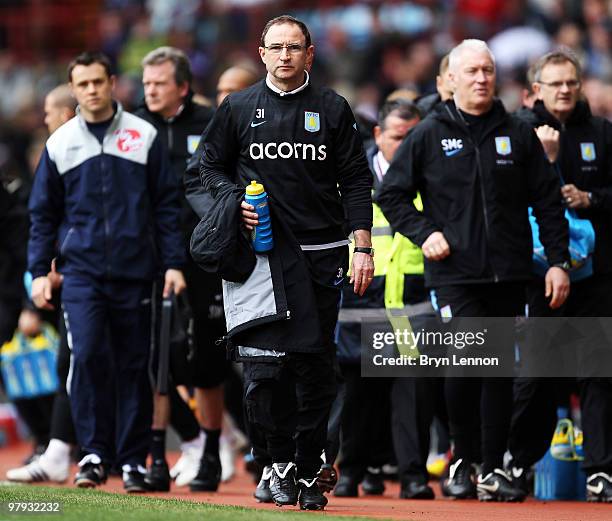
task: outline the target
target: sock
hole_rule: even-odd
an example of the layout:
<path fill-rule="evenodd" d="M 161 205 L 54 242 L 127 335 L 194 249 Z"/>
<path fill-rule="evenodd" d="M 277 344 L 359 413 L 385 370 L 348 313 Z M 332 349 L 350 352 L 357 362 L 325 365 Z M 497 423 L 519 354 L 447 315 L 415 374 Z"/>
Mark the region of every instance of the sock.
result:
<path fill-rule="evenodd" d="M 70 456 L 70 452 L 71 448 L 69 444 L 61 440 L 57 439 L 51 439 L 43 456 L 46 460 L 52 461 L 60 463 L 69 462 Z"/>
<path fill-rule="evenodd" d="M 165 447 L 166 433 L 165 429 L 153 429 L 152 434 L 150 450 L 153 461 L 165 460 Z"/>
<path fill-rule="evenodd" d="M 206 454 L 214 456 L 217 458 L 219 457 L 219 442 L 221 431 L 221 429 L 210 430 L 202 428 L 205 434 L 204 456 Z"/>

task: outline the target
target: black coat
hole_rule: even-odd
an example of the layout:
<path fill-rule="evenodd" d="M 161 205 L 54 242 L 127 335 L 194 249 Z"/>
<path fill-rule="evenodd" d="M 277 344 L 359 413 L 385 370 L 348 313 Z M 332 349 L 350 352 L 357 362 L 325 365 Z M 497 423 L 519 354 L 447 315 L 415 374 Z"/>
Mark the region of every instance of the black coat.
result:
<path fill-rule="evenodd" d="M 275 245 L 271 251 L 263 255 L 256 255 L 242 229 L 240 215 L 240 204 L 245 190 L 228 182 L 217 188 L 214 202 L 195 230 L 191 242 L 192 257 L 200 267 L 223 278 L 223 295 L 227 329 L 228 349 L 234 358 L 238 359 L 236 347 L 241 346 L 287 352 L 308 352 L 319 351 L 325 348 L 325 342 L 318 336 L 321 329 L 316 311 L 317 305 L 307 264 L 304 255 L 286 222 L 275 209 L 274 202 L 270 201 L 271 218 Z"/>
<path fill-rule="evenodd" d="M 420 246 L 434 231 L 442 231 L 450 245 L 451 254 L 440 262 L 425 261 L 425 279 L 428 286 L 520 280 L 528 280 L 532 272 L 532 236 L 528 218 L 528 206 L 533 207 L 540 229 L 541 238 L 551 263 L 569 260 L 568 246 L 569 234 L 559 196 L 559 181 L 545 158 L 542 147 L 532 128 L 506 113 L 502 103 L 497 101 L 481 123 L 479 135 L 475 137 L 451 100 L 438 105 L 432 114 L 415 127 L 400 146 L 379 190 L 376 200 L 393 228 Z M 423 212 L 417 211 L 412 202 L 418 191 L 423 196 Z"/>
<path fill-rule="evenodd" d="M 168 152 L 171 168 L 181 182 L 189 160 L 195 151 L 204 130 L 212 118 L 214 112 L 211 108 L 193 103 L 191 92 L 185 98 L 183 110 L 175 117 L 166 119 L 156 113 L 150 112 L 144 103 L 135 111 L 136 115 L 148 121 L 155 126 L 159 133 L 160 140 Z M 182 198 L 181 227 L 186 238 L 188 240 L 194 228 L 198 221 L 198 217 L 184 198 Z"/>
<path fill-rule="evenodd" d="M 28 230 L 29 223 L 26 208 L 21 204 L 16 196 L 8 193 L 0 182 L 0 299 L 19 300 L 24 296 L 23 275 L 26 269 L 26 257 Z"/>
<path fill-rule="evenodd" d="M 527 122 L 534 128 L 546 124 L 560 131 L 560 150 L 557 162 L 565 183 L 574 184 L 580 190 L 592 193 L 591 208 L 577 211 L 579 217 L 589 219 L 593 225 L 596 237 L 593 261 L 594 273 L 612 273 L 612 123 L 602 118 L 593 116 L 587 103 L 580 100 L 564 125 L 548 112 L 542 101 L 536 101 L 533 109 L 525 114 Z"/>

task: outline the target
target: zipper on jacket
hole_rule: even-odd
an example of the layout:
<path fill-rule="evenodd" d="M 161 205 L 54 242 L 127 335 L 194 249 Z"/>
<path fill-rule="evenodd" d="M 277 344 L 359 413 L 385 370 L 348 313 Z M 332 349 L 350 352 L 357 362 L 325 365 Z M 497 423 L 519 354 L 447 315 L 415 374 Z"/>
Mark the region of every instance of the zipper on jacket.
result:
<path fill-rule="evenodd" d="M 457 112 L 461 121 L 462 121 L 467 130 L 468 139 L 474 148 L 476 156 L 476 161 L 477 173 L 480 183 L 480 189 L 483 208 L 484 223 L 485 227 L 485 232 L 487 239 L 487 250 L 489 249 L 490 237 L 490 228 L 488 214 L 488 209 L 486 201 L 486 195 L 484 183 L 484 178 L 482 171 L 480 152 L 479 148 L 470 131 L 469 126 L 462 115 L 459 108 L 457 108 Z M 489 258 L 489 265 L 493 274 L 494 282 L 499 282 L 499 277 L 495 270 L 492 260 Z M 482 134 L 480 142 L 484 142 L 486 137 L 494 131 L 500 124 L 497 124 L 487 132 Z M 447 104 L 445 108 L 453 121 L 457 121 Z"/>
<path fill-rule="evenodd" d="M 172 123 L 168 122 L 167 125 L 168 150 L 172 152 L 173 146 L 173 138 Z"/>
<path fill-rule="evenodd" d="M 105 139 L 103 139 L 100 154 L 101 159 L 100 163 L 101 167 L 102 189 L 102 201 L 104 220 L 105 243 L 106 257 L 106 270 L 107 276 L 111 277 L 111 266 L 110 261 L 111 257 L 110 244 L 110 236 L 111 236 L 107 202 L 108 187 L 105 172 L 105 167 L 103 159 L 104 157 L 104 143 Z"/>
<path fill-rule="evenodd" d="M 291 314 L 290 310 L 286 310 L 283 312 L 279 312 L 273 315 L 263 317 L 246 322 L 236 326 L 230 331 L 227 333 L 226 337 L 230 339 L 237 334 L 256 326 L 267 324 L 284 320 L 291 320 Z"/>
<path fill-rule="evenodd" d="M 488 210 L 486 200 L 486 193 L 484 183 L 484 177 L 482 173 L 481 160 L 480 155 L 480 151 L 478 147 L 472 139 L 470 138 L 474 147 L 476 154 L 477 171 L 480 183 L 481 199 L 482 199 L 485 231 L 487 238 L 488 243 L 490 243 L 490 230 L 488 214 Z M 496 272 L 492 261 L 490 260 L 489 264 L 491 268 L 494 278 L 494 282 L 498 282 L 499 278 Z"/>
<path fill-rule="evenodd" d="M 74 232 L 74 227 L 71 227 L 68 232 L 62 243 L 60 247 L 60 255 L 64 255 L 63 254 L 68 243 L 69 239 Z"/>

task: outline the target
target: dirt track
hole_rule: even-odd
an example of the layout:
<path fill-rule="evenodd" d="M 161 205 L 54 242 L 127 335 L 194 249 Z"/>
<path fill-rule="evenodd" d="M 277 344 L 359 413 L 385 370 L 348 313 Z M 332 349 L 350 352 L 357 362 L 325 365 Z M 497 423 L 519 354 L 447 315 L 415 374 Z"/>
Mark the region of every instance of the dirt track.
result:
<path fill-rule="evenodd" d="M 384 497 L 362 497 L 354 499 L 330 497 L 330 503 L 325 511 L 330 514 L 421 521 L 612 521 L 612 504 L 593 504 L 578 502 L 542 502 L 530 500 L 522 504 L 487 504 L 476 501 L 454 501 L 442 498 L 431 501 L 410 501 L 397 499 L 400 487 L 393 483 L 388 486 Z M 251 496 L 255 486 L 248 475 L 240 471 L 237 477 L 227 484 L 222 484 L 218 493 L 190 493 L 188 488 L 173 488 L 169 494 L 150 494 L 159 498 L 168 497 L 191 501 L 259 508 L 276 509 L 273 505 L 259 505 Z M 31 448 L 25 444 L 20 446 L 0 449 L 0 477 L 4 478 L 6 470 L 19 464 Z M 120 478 L 112 478 L 100 489 L 111 492 L 122 492 L 122 484 Z M 172 453 L 171 457 L 174 461 L 178 455 Z M 438 487 L 435 492 L 439 495 Z"/>

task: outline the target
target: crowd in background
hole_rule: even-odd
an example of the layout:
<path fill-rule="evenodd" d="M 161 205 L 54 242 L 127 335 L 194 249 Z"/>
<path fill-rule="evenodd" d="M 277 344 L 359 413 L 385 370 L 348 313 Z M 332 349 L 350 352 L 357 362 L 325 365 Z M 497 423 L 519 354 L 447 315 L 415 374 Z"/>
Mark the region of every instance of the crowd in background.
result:
<path fill-rule="evenodd" d="M 405 88 L 417 95 L 434 92 L 438 60 L 457 42 L 467 36 L 487 40 L 497 58 L 499 94 L 510 112 L 519 108 L 527 64 L 555 46 L 566 45 L 580 57 L 585 73 L 584 89 L 594 115 L 612 118 L 612 4 L 605 0 L 526 0 L 516 1 L 422 0 L 418 2 L 340 1 L 228 2 L 113 0 L 84 3 L 90 8 L 78 7 L 73 1 L 60 2 L 32 2 L 46 14 L 37 20 L 19 19 L 30 16 L 27 5 L 5 2 L 0 7 L 4 21 L 0 23 L 0 164 L 4 176 L 28 178 L 38 158 L 44 134 L 41 109 L 45 94 L 65 79 L 65 67 L 69 58 L 84 48 L 99 48 L 111 58 L 119 74 L 116 96 L 128 110 L 138 105 L 142 98 L 140 59 L 149 51 L 165 43 L 183 49 L 192 63 L 195 92 L 212 98 L 218 75 L 230 65 L 241 63 L 260 69 L 254 50 L 259 29 L 270 16 L 287 11 L 304 20 L 311 29 L 317 46 L 313 73 L 319 83 L 331 86 L 347 98 L 358 115 L 374 120 L 377 108 L 388 93 L 398 88 Z M 17 43 L 12 36 L 28 21 L 35 27 L 38 37 Z M 75 48 L 68 48 L 67 37 L 58 35 L 58 25 L 65 33 L 83 35 L 70 42 Z"/>
<path fill-rule="evenodd" d="M 306 9 L 306 2 L 284 2 L 279 6 L 266 2 L 227 2 L 169 1 L 106 0 L 101 5 L 87 42 L 109 55 L 118 75 L 115 97 L 129 111 L 140 105 L 143 97 L 141 59 L 151 50 L 166 44 L 183 49 L 190 59 L 193 75 L 193 88 L 200 102 L 213 105 L 218 75 L 229 66 L 238 64 L 263 76 L 255 49 L 255 41 L 263 22 L 279 10 L 288 10 L 306 22 L 312 30 L 317 56 L 312 72 L 314 82 L 331 86 L 347 98 L 359 119 L 374 126 L 379 108 L 389 92 L 402 89 L 402 98 L 413 99 L 435 92 L 439 61 L 454 44 L 466 37 L 486 39 L 496 57 L 498 94 L 509 112 L 517 110 L 523 102 L 527 67 L 541 55 L 562 44 L 579 56 L 584 72 L 583 90 L 594 115 L 612 119 L 612 58 L 610 37 L 612 26 L 612 3 L 601 0 L 572 1 L 538 0 L 509 3 L 495 0 L 476 2 L 466 0 L 406 2 L 315 2 L 315 7 Z M 8 47 L 0 51 L 0 175 L 9 192 L 22 193 L 25 202 L 31 178 L 48 135 L 41 119 L 44 97 L 55 86 L 66 81 L 63 49 L 48 49 L 38 57 L 20 55 L 19 49 Z M 10 31 L 4 25 L 0 30 L 1 42 L 10 45 Z"/>

